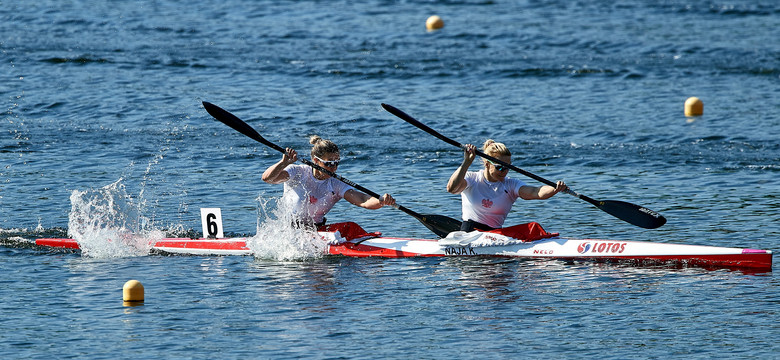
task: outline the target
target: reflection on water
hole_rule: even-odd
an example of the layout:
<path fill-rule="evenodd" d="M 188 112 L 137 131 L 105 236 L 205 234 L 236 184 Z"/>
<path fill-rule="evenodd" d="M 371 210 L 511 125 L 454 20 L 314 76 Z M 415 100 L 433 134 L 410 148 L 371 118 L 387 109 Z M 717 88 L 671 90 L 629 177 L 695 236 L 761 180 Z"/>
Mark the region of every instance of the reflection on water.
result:
<path fill-rule="evenodd" d="M 265 290 L 264 294 L 279 300 L 300 299 L 302 289 L 311 297 L 310 301 L 325 305 L 338 296 L 339 287 L 338 285 L 341 274 L 338 262 L 333 262 L 326 260 L 318 260 L 294 262 L 279 262 L 261 259 L 255 259 L 251 266 L 255 271 L 255 275 L 262 273 L 263 277 L 255 277 L 252 281 L 261 282 Z"/>

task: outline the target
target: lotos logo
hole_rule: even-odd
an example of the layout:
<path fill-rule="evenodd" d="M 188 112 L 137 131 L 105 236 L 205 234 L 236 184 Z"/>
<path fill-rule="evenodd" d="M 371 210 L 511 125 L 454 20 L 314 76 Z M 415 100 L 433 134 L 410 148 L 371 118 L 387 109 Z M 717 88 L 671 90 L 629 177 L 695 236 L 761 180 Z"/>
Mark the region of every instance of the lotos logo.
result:
<path fill-rule="evenodd" d="M 600 241 L 595 241 L 592 246 L 591 243 L 587 242 L 582 243 L 578 246 L 577 251 L 582 254 L 589 252 L 594 253 L 624 253 L 627 243 Z"/>
<path fill-rule="evenodd" d="M 317 203 L 318 199 L 315 197 L 310 195 L 310 199 L 309 197 L 310 203 L 314 204 Z"/>
<path fill-rule="evenodd" d="M 482 202 L 482 206 L 486 208 L 491 208 L 493 204 L 493 202 L 491 200 L 487 199 L 483 199 Z"/>

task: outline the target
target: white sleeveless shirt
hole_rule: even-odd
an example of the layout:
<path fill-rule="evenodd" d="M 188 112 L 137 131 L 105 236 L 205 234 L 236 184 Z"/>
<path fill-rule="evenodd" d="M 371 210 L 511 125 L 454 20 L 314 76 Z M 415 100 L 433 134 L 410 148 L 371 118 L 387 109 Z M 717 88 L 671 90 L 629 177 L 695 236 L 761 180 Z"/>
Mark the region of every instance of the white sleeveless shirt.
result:
<path fill-rule="evenodd" d="M 506 177 L 501 182 L 490 182 L 484 177 L 484 169 L 477 172 L 468 171 L 464 178 L 467 184 L 466 188 L 461 192 L 462 202 L 462 219 L 476 221 L 494 228 L 501 228 L 514 202 L 519 196 L 519 188 L 527 184 L 522 181 Z"/>
<path fill-rule="evenodd" d="M 341 198 L 343 198 L 345 193 L 353 187 L 346 184 L 341 181 L 331 177 L 324 180 L 316 179 L 313 174 L 313 170 L 310 166 L 291 164 L 285 168 L 290 177 L 284 184 L 284 192 L 281 200 L 291 209 L 296 217 L 305 221 L 311 220 L 315 223 L 319 223 L 323 221 L 324 217 Z"/>

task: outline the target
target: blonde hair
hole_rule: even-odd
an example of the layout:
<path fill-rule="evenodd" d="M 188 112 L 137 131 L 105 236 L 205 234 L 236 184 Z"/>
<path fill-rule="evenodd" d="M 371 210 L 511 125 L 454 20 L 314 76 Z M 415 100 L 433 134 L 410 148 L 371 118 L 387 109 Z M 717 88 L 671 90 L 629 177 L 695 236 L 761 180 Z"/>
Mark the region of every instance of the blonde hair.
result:
<path fill-rule="evenodd" d="M 502 143 L 497 142 L 491 139 L 487 139 L 484 144 L 481 151 L 488 155 L 493 157 L 506 156 L 511 156 L 511 153 L 507 147 Z M 487 164 L 487 160 L 483 159 L 483 163 Z"/>
<path fill-rule="evenodd" d="M 312 156 L 321 157 L 328 153 L 339 153 L 339 149 L 337 145 L 332 141 L 323 139 L 317 135 L 311 136 L 309 141 L 313 146 L 311 152 Z"/>

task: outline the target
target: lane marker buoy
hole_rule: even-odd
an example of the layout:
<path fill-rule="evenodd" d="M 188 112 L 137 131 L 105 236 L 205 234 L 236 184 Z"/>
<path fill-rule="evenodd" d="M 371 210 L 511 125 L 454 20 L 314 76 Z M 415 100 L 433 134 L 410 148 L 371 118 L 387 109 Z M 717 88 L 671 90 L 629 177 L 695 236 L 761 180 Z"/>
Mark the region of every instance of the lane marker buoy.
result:
<path fill-rule="evenodd" d="M 428 31 L 431 31 L 441 29 L 444 25 L 444 23 L 442 19 L 437 15 L 433 15 L 428 18 L 426 22 L 426 27 Z"/>
<path fill-rule="evenodd" d="M 684 108 L 684 112 L 686 116 L 701 116 L 703 113 L 703 103 L 699 98 L 695 97 L 691 97 L 686 100 Z"/>
<path fill-rule="evenodd" d="M 129 280 L 124 284 L 123 289 L 123 303 L 127 306 L 137 305 L 143 303 L 144 299 L 144 287 L 139 281 L 135 280 Z"/>

